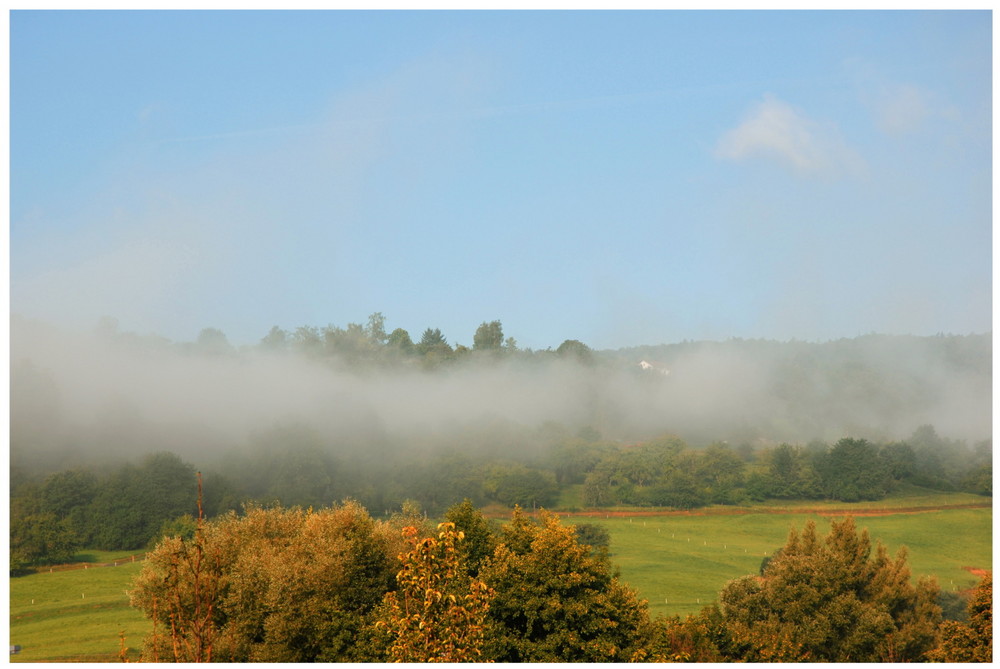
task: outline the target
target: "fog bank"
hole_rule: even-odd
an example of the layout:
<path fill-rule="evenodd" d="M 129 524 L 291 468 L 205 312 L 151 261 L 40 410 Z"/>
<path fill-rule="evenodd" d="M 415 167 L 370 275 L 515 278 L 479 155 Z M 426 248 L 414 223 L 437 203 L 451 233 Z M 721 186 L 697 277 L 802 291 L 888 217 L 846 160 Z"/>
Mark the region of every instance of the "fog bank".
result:
<path fill-rule="evenodd" d="M 589 426 L 606 439 L 629 442 L 673 432 L 696 446 L 719 440 L 769 443 L 855 436 L 902 440 L 920 425 L 933 424 L 941 435 L 973 441 L 991 437 L 991 353 L 989 336 L 931 338 L 867 337 L 823 344 L 756 342 L 693 343 L 596 353 L 589 362 L 545 352 L 490 356 L 470 354 L 431 371 L 407 359 L 364 367 L 333 358 L 313 359 L 292 352 L 272 353 L 257 347 L 214 353 L 160 339 L 71 333 L 14 316 L 11 328 L 11 446 L 14 463 L 59 467 L 129 457 L 156 450 L 171 450 L 197 463 L 245 446 L 256 436 L 279 425 L 303 425 L 315 431 L 332 452 L 379 446 L 389 451 L 446 444 L 472 450 L 490 446 L 481 442 L 493 425 L 527 433 L 553 423 L 572 431 Z M 642 371 L 641 360 L 654 361 L 655 369 Z"/>

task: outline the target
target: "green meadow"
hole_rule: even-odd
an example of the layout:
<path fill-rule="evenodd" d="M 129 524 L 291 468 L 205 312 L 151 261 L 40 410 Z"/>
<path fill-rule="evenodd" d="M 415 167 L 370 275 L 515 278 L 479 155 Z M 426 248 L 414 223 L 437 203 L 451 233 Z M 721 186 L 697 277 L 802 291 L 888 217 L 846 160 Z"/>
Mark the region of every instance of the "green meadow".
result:
<path fill-rule="evenodd" d="M 141 562 L 122 561 L 118 567 L 96 567 L 96 563 L 111 562 L 122 555 L 92 551 L 77 557 L 95 565 L 85 569 L 45 572 L 10 579 L 10 644 L 23 647 L 19 654 L 10 656 L 11 662 L 119 661 L 120 633 L 124 632 L 127 646 L 137 649 L 150 626 L 141 613 L 131 608 L 125 591 L 141 567 Z M 138 653 L 132 652 L 130 658 L 135 659 Z"/>
<path fill-rule="evenodd" d="M 931 508 L 985 503 L 989 500 L 971 495 L 934 495 L 915 491 L 877 504 L 859 505 L 810 503 L 760 506 L 742 515 L 724 515 L 730 509 L 711 509 L 703 515 L 615 516 L 609 511 L 604 517 L 563 516 L 564 522 L 600 524 L 611 532 L 611 559 L 620 569 L 622 579 L 638 590 L 640 596 L 648 600 L 652 615 L 684 615 L 698 612 L 702 607 L 715 601 L 720 590 L 731 579 L 758 572 L 762 559 L 784 545 L 790 530 L 813 520 L 821 534 L 826 534 L 830 524 L 828 513 L 884 507 L 888 509 Z M 23 646 L 20 655 L 10 656 L 12 661 L 118 661 L 122 631 L 133 660 L 150 625 L 139 612 L 129 607 L 126 591 L 142 563 L 122 562 L 118 567 L 98 567 L 96 563 L 114 561 L 114 554 L 93 552 L 78 557 L 95 565 L 85 569 L 45 572 L 10 579 L 10 643 Z M 992 569 L 992 508 L 945 508 L 856 518 L 857 526 L 867 528 L 874 542 L 881 539 L 893 555 L 904 545 L 908 550 L 908 562 L 914 577 L 933 574 L 943 589 L 961 590 L 972 587 L 978 580 L 966 567 Z"/>
<path fill-rule="evenodd" d="M 745 515 L 710 515 L 588 518 L 571 516 L 566 522 L 598 524 L 607 528 L 611 536 L 611 559 L 620 569 L 621 578 L 639 591 L 640 596 L 648 600 L 652 614 L 681 615 L 696 613 L 704 606 L 715 601 L 719 592 L 728 581 L 744 575 L 758 573 L 762 560 L 784 544 L 791 529 L 801 530 L 809 520 L 816 522 L 818 533 L 826 535 L 831 521 L 822 515 L 802 513 L 786 514 L 750 513 Z M 867 528 L 874 544 L 880 540 L 893 556 L 905 545 L 913 579 L 924 575 L 935 576 L 942 589 L 959 590 L 971 587 L 979 580 L 964 567 L 992 569 L 992 511 L 988 508 L 978 509 L 960 509 L 854 518 L 858 528 Z"/>

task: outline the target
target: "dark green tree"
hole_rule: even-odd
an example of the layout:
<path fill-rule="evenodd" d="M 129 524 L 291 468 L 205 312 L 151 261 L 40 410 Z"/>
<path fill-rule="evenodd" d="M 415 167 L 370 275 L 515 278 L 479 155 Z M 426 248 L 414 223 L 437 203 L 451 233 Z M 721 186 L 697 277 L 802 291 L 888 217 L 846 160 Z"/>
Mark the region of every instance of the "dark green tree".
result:
<path fill-rule="evenodd" d="M 879 454 L 884 463 L 885 469 L 888 476 L 895 481 L 903 481 L 912 478 L 916 470 L 916 456 L 911 446 L 904 442 L 896 442 L 884 445 L 880 450 Z"/>
<path fill-rule="evenodd" d="M 612 506 L 615 502 L 615 495 L 611 480 L 611 474 L 605 469 L 599 468 L 588 474 L 583 485 L 583 500 L 585 505 L 592 507 Z"/>
<path fill-rule="evenodd" d="M 603 526 L 591 523 L 582 523 L 574 526 L 578 542 L 581 544 L 589 546 L 597 551 L 602 551 L 607 552 L 610 546 L 610 532 Z"/>
<path fill-rule="evenodd" d="M 422 334 L 421 340 L 419 346 L 423 348 L 431 348 L 439 346 L 448 346 L 447 341 L 440 329 L 434 328 L 427 328 Z"/>
<path fill-rule="evenodd" d="M 435 329 L 427 328 L 423 333 L 420 341 L 417 346 L 418 352 L 427 360 L 432 364 L 439 362 L 452 354 L 453 350 L 439 329 Z"/>
<path fill-rule="evenodd" d="M 961 489 L 966 491 L 985 496 L 992 496 L 992 464 L 988 463 L 980 466 L 970 471 L 960 483 Z"/>
<path fill-rule="evenodd" d="M 414 352 L 415 346 L 409 334 L 405 329 L 397 328 L 390 333 L 388 337 L 387 344 L 390 350 L 396 351 L 405 355 L 408 355 Z"/>
<path fill-rule="evenodd" d="M 459 501 L 467 498 L 475 502 L 484 501 L 483 478 L 480 462 L 466 454 L 459 451 L 448 450 L 441 452 L 419 464 L 414 463 L 407 465 L 402 483 L 409 496 L 419 500 L 428 513 L 439 514 Z"/>
<path fill-rule="evenodd" d="M 706 486 L 694 477 L 686 472 L 674 470 L 662 478 L 662 482 L 650 487 L 644 498 L 639 500 L 655 506 L 666 506 L 681 509 L 692 509 L 707 505 L 710 501 L 710 496 Z"/>
<path fill-rule="evenodd" d="M 804 449 L 786 444 L 781 444 L 765 454 L 768 467 L 758 499 L 768 498 L 789 499 L 812 499 L 822 497 L 822 485 L 809 457 Z M 826 457 L 826 449 L 824 445 L 820 460 Z"/>
<path fill-rule="evenodd" d="M 511 523 L 503 528 L 502 541 L 480 578 L 495 591 L 488 618 L 486 656 L 497 662 L 589 662 L 628 661 L 639 650 L 648 615 L 644 602 L 639 601 L 634 591 L 619 582 L 604 556 L 592 554 L 589 546 L 579 544 L 572 528 L 561 525 L 556 516 L 543 511 L 540 524 L 533 523 L 519 509 L 515 509 Z"/>
<path fill-rule="evenodd" d="M 480 351 L 497 351 L 501 350 L 503 343 L 503 334 L 501 322 L 496 320 L 488 323 L 484 322 L 477 329 L 473 338 L 473 350 Z"/>
<path fill-rule="evenodd" d="M 593 362 L 594 358 L 593 351 L 585 344 L 577 340 L 565 340 L 556 350 L 557 355 L 564 358 L 575 360 L 582 363 L 588 364 Z"/>
<path fill-rule="evenodd" d="M 495 480 L 492 485 L 492 496 L 496 501 L 509 506 L 519 505 L 528 508 L 537 508 L 550 506 L 558 500 L 559 489 L 552 474 L 518 465 L 508 467 L 496 468 Z"/>
<path fill-rule="evenodd" d="M 81 545 L 79 539 L 65 520 L 61 521 L 53 514 L 42 514 L 11 517 L 9 553 L 11 574 L 15 574 L 28 567 L 69 562 Z"/>
<path fill-rule="evenodd" d="M 824 489 L 828 497 L 848 502 L 883 499 L 888 492 L 889 478 L 885 460 L 879 457 L 878 449 L 865 439 L 844 438 L 837 442 L 821 460 L 820 475 Z"/>
<path fill-rule="evenodd" d="M 153 548 L 165 538 L 179 537 L 181 540 L 190 541 L 194 539 L 198 528 L 198 521 L 192 515 L 186 514 L 175 519 L 166 521 L 162 524 L 160 529 L 157 534 L 150 543 L 150 547 Z"/>
<path fill-rule="evenodd" d="M 70 530 L 81 544 L 89 543 L 94 530 L 94 519 L 90 511 L 90 507 L 96 497 L 100 484 L 95 474 L 89 470 L 71 469 L 49 475 L 45 480 L 40 490 L 40 512 L 44 514 L 52 514 Z"/>
<path fill-rule="evenodd" d="M 495 530 L 490 522 L 472 503 L 469 499 L 465 499 L 462 503 L 452 506 L 445 515 L 446 520 L 454 524 L 456 529 L 464 534 L 464 540 L 458 543 L 458 548 L 464 565 L 470 576 L 477 576 L 493 554 L 498 541 Z"/>
<path fill-rule="evenodd" d="M 144 546 L 157 532 L 164 521 L 196 512 L 196 482 L 194 468 L 172 453 L 165 452 L 147 455 L 139 466 L 127 464 L 111 474 L 101 486 L 89 511 L 98 520 L 93 526 L 94 547 L 105 550 L 134 549 Z"/>

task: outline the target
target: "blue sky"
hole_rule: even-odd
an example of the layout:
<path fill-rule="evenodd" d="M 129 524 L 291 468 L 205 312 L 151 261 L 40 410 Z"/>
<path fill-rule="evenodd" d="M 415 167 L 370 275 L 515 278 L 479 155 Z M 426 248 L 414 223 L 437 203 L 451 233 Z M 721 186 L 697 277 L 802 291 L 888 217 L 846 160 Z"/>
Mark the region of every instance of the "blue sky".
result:
<path fill-rule="evenodd" d="M 992 162 L 991 19 L 989 12 L 14 12 L 10 19 L 10 267 L 11 312 L 88 330 L 104 315 L 115 316 L 122 329 L 190 341 L 205 327 L 218 327 L 235 343 L 254 343 L 272 327 L 358 323 L 377 310 L 416 339 L 426 327 L 440 328 L 450 342 L 469 345 L 479 323 L 499 319 L 520 345 L 544 350 L 572 337 L 599 348 L 730 337 L 823 340 L 872 332 L 921 334 L 985 332 L 991 329 Z"/>

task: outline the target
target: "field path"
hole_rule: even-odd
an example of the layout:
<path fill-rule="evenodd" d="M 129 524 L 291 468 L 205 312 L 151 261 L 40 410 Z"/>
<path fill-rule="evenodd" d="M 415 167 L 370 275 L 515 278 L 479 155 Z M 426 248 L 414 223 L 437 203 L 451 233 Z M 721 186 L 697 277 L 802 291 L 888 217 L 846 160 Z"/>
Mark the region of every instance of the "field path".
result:
<path fill-rule="evenodd" d="M 782 515 L 795 514 L 827 516 L 849 516 L 862 517 L 925 513 L 963 509 L 992 508 L 992 502 L 977 503 L 883 508 L 877 507 L 856 508 L 758 507 L 721 507 L 693 510 L 609 510 L 563 511 L 554 511 L 561 517 L 638 517 L 732 515 L 767 514 Z M 535 515 L 536 512 L 527 511 L 527 515 Z"/>

